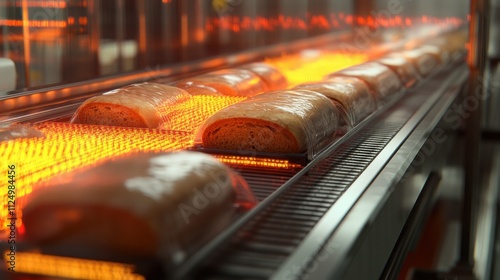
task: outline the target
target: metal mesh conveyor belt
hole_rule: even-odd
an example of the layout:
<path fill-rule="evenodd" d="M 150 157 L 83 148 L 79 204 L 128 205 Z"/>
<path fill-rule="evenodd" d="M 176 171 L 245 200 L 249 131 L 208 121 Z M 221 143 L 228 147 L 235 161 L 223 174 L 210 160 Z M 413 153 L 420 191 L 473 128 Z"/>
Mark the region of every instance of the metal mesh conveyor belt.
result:
<path fill-rule="evenodd" d="M 198 277 L 209 279 L 243 278 L 250 279 L 268 279 L 305 237 L 316 223 L 373 160 L 412 115 L 409 111 L 405 113 L 398 113 L 391 116 L 382 116 L 383 121 L 361 132 L 356 139 L 344 145 L 335 153 L 314 167 L 278 200 L 270 207 L 241 231 L 231 240 L 230 244 L 206 265 Z M 243 173 L 253 190 L 258 194 L 268 188 L 270 193 L 277 185 L 267 184 L 270 177 L 257 180 L 249 176 L 250 174 Z M 267 176 L 259 173 L 257 177 Z"/>
<path fill-rule="evenodd" d="M 418 88 L 409 90 L 401 100 L 371 119 L 365 126 L 332 150 L 327 151 L 323 156 L 292 177 L 283 170 L 268 170 L 254 173 L 244 170 L 240 170 L 260 201 L 268 193 L 274 198 L 266 200 L 259 206 L 262 211 L 256 211 L 241 227 L 235 226 L 236 231 L 224 238 L 225 242 L 213 242 L 212 249 L 208 244 L 206 253 L 199 263 L 198 269 L 192 279 L 282 279 L 301 275 L 301 271 L 309 258 L 313 256 L 340 222 L 355 202 L 415 128 L 449 89 L 455 92 L 461 82 L 466 75 L 465 69 L 458 71 L 445 72 L 424 83 Z M 290 179 L 280 188 L 280 180 Z"/>

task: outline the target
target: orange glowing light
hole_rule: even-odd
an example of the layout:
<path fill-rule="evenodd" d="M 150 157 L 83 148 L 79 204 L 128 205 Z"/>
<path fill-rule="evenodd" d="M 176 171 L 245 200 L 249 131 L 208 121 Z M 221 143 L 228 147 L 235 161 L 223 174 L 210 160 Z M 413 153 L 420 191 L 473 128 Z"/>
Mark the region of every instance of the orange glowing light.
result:
<path fill-rule="evenodd" d="M 56 20 L 30 20 L 24 21 L 22 20 L 4 19 L 0 19 L 0 26 L 20 27 L 24 26 L 25 21 L 28 27 L 42 28 L 64 28 L 68 25 L 66 21 Z"/>
<path fill-rule="evenodd" d="M 58 174 L 66 174 L 74 170 L 95 166 L 104 160 L 141 151 L 147 152 L 173 151 L 187 148 L 193 145 L 193 137 L 190 133 L 170 131 L 116 127 L 69 124 L 63 123 L 46 123 L 33 126 L 45 134 L 45 138 L 37 138 L 19 139 L 0 142 L 0 157 L 16 165 L 16 196 L 18 200 L 16 203 L 17 227 L 22 227 L 22 214 L 20 210 L 25 203 L 22 197 L 32 192 L 34 186 L 43 187 L 43 182 Z M 8 214 L 6 206 L 0 209 L 0 223 L 5 223 Z M 2 206 L 8 205 L 5 193 L 2 200 Z M 2 166 L 2 172 L 6 173 L 6 166 Z M 0 232 L 6 229 L 2 228 Z"/>
<path fill-rule="evenodd" d="M 214 96 L 197 95 L 184 102 L 171 106 L 163 108 L 163 115 L 167 116 L 169 121 L 168 120 L 167 128 L 171 130 L 190 132 L 193 135 L 202 124 L 205 120 L 216 112 L 228 106 L 236 103 L 245 99 L 244 97 Z"/>
<path fill-rule="evenodd" d="M 364 62 L 368 60 L 368 56 L 366 54 L 330 52 L 324 52 L 319 55 L 312 58 L 299 55 L 292 55 L 270 59 L 266 59 L 266 62 L 277 68 L 287 77 L 290 87 L 309 82 L 320 81 L 328 74 L 344 68 Z"/>
<path fill-rule="evenodd" d="M 15 270 L 17 272 L 64 278 L 77 279 L 121 279 L 142 280 L 146 278 L 138 274 L 134 273 L 135 265 L 110 262 L 89 260 L 38 254 L 40 253 L 17 252 Z M 7 251 L 3 253 L 5 260 L 8 260 Z"/>
<path fill-rule="evenodd" d="M 372 28 L 382 27 L 386 28 L 395 27 L 404 27 L 421 24 L 429 24 L 427 23 L 457 26 L 462 25 L 464 20 L 457 17 L 445 17 L 441 18 L 428 16 L 414 17 L 402 17 L 398 15 L 390 17 L 382 16 L 370 16 L 364 17 L 352 15 L 346 15 L 342 13 L 334 13 L 327 15 L 321 15 L 307 14 L 306 18 L 281 15 L 269 17 L 258 16 L 252 17 L 245 16 L 241 17 L 228 15 L 208 18 L 205 23 L 205 29 L 209 32 L 217 30 L 224 30 L 236 33 L 250 31 L 248 30 L 263 31 L 290 30 L 299 30 L 318 29 L 329 30 L 333 28 L 346 28 L 350 27 L 354 24 L 361 26 L 368 26 Z"/>
<path fill-rule="evenodd" d="M 62 1 L 52 0 L 43 1 L 37 0 L 30 0 L 28 1 L 2 1 L 2 3 L 0 3 L 0 6 L 21 7 L 23 6 L 23 4 L 30 8 L 55 8 L 62 9 L 66 8 L 67 4 L 67 0 L 60 0 Z"/>
<path fill-rule="evenodd" d="M 287 169 L 297 169 L 302 168 L 302 165 L 294 163 L 289 162 L 288 160 L 274 159 L 263 158 L 249 157 L 240 156 L 222 155 L 214 155 L 218 160 L 224 163 L 232 165 L 240 165 L 247 166 L 268 168 Z"/>

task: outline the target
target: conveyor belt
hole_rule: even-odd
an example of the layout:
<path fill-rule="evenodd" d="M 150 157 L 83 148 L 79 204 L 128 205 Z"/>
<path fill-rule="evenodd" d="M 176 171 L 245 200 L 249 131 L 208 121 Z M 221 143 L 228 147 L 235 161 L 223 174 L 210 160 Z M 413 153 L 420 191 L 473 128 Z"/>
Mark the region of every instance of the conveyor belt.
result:
<path fill-rule="evenodd" d="M 253 279 L 265 279 L 269 278 L 326 212 L 372 161 L 411 116 L 410 112 L 390 117 L 386 116 L 385 120 L 362 132 L 357 139 L 344 146 L 338 151 L 316 166 L 256 220 L 241 231 L 231 242 L 229 248 L 220 253 L 219 257 L 212 261 L 199 276 L 208 279 L 216 278 L 217 279 L 249 277 Z"/>
<path fill-rule="evenodd" d="M 291 256 L 299 258 L 302 256 L 296 256 L 299 246 L 304 247 L 304 241 L 307 237 L 311 240 L 311 231 L 318 230 L 317 226 L 320 220 L 324 225 L 327 211 L 331 218 L 331 208 L 341 196 L 363 174 L 366 168 L 383 161 L 375 161 L 383 150 L 386 154 L 387 146 L 404 126 L 403 134 L 408 135 L 440 97 L 439 93 L 433 96 L 431 91 L 411 95 L 419 90 L 415 88 L 405 98 L 376 118 L 371 125 L 357 134 L 355 139 L 348 141 L 323 160 L 313 167 L 303 176 L 235 234 L 224 246 L 219 247 L 211 257 L 206 258 L 194 279 L 232 279 L 236 278 L 255 279 L 266 279 L 276 277 L 276 272 L 287 268 L 289 274 L 297 276 L 311 255 L 303 256 L 303 263 L 298 263 L 294 266 L 290 266 Z M 259 194 L 259 200 L 276 188 L 278 184 L 264 184 L 242 172 L 253 190 Z M 272 171 L 268 171 L 266 180 L 280 177 L 284 179 L 280 171 L 273 175 Z M 446 78 L 453 81 L 453 75 L 436 77 L 437 81 Z M 392 152 L 385 156 L 387 161 L 393 152 L 397 150 L 397 146 L 389 148 Z M 367 187 L 376 174 L 372 174 L 372 178 L 362 183 Z M 362 194 L 362 189 L 355 195 L 350 194 L 351 200 Z M 349 206 L 338 214 L 342 216 L 349 211 Z M 323 241 L 319 239 L 315 247 L 320 248 Z M 332 224 L 338 223 L 342 218 L 338 216 Z M 379 170 L 383 168 L 383 165 L 374 167 Z M 263 174 L 255 173 L 257 178 Z M 460 76 L 455 75 L 456 80 Z"/>

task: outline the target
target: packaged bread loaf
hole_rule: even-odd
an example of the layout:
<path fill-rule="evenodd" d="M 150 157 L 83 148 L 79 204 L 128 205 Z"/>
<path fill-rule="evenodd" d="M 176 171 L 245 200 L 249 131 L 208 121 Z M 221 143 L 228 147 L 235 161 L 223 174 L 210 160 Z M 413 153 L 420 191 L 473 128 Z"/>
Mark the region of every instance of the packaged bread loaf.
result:
<path fill-rule="evenodd" d="M 413 86 L 420 78 L 420 74 L 416 68 L 411 62 L 411 61 L 404 57 L 404 55 L 400 53 L 395 53 L 390 56 L 383 57 L 379 59 L 375 60 L 375 62 L 382 64 L 392 69 L 399 77 L 403 85 L 408 88 Z"/>
<path fill-rule="evenodd" d="M 423 45 L 417 48 L 421 50 L 422 51 L 428 53 L 433 56 L 434 56 L 440 66 L 444 66 L 448 64 L 450 59 L 449 51 L 441 46 L 447 43 L 445 42 L 440 40 L 436 40 L 431 43 Z"/>
<path fill-rule="evenodd" d="M 405 51 L 401 54 L 406 58 L 415 66 L 419 73 L 421 77 L 426 77 L 431 74 L 436 67 L 438 67 L 439 63 L 435 56 L 431 54 L 423 49 L 418 48 L 411 50 Z M 400 56 L 400 54 L 394 54 L 388 56 Z"/>
<path fill-rule="evenodd" d="M 290 90 L 286 91 L 277 91 L 261 94 L 225 108 L 210 117 L 201 128 L 200 133 L 202 145 L 206 148 L 211 148 L 233 150 L 245 150 L 274 153 L 301 153 L 314 151 L 315 145 L 331 135 L 336 131 L 338 124 L 338 114 L 337 109 L 330 99 L 321 94 L 305 90 Z"/>
<path fill-rule="evenodd" d="M 257 74 L 245 69 L 224 69 L 181 80 L 174 85 L 183 89 L 193 95 L 212 95 L 249 97 L 263 92 L 267 90 L 267 86 L 266 85 Z"/>
<path fill-rule="evenodd" d="M 251 71 L 259 76 L 266 85 L 268 90 L 277 90 L 284 89 L 288 87 L 288 82 L 286 78 L 279 70 L 272 66 L 266 63 L 253 63 L 240 66 L 241 69 L 245 69 Z"/>
<path fill-rule="evenodd" d="M 117 126 L 151 128 L 168 128 L 169 122 L 169 109 L 174 105 L 187 100 L 192 97 L 185 91 L 178 88 L 161 84 L 151 83 L 142 83 L 138 84 L 134 84 L 110 91 L 98 96 L 93 97 L 85 101 L 78 109 L 75 113 L 71 121 L 74 123 Z"/>
<path fill-rule="evenodd" d="M 254 206 L 255 200 L 243 179 L 226 166 L 207 154 L 192 152 L 157 154 L 148 153 L 131 155 L 127 157 L 108 162 L 89 170 L 53 179 L 45 186 L 37 189 L 27 197 L 27 203 L 23 210 L 23 219 L 26 231 L 25 236 L 27 241 L 42 247 L 63 246 L 71 248 L 73 252 L 88 251 L 103 255 L 135 257 L 158 257 L 171 264 L 176 264 L 214 234 L 228 224 L 240 201 L 244 207 Z"/>
<path fill-rule="evenodd" d="M 362 64 L 350 67 L 333 73 L 327 76 L 327 79 L 340 76 L 345 77 L 355 77 L 360 79 L 367 83 L 371 91 L 375 94 L 377 99 L 383 99 L 397 93 L 401 89 L 402 85 L 397 74 L 392 71 L 389 67 L 376 62 L 368 62 Z"/>
<path fill-rule="evenodd" d="M 467 42 L 468 33 L 467 30 L 459 30 L 446 34 L 442 40 L 444 43 L 439 45 L 448 51 L 450 55 L 450 61 L 455 62 L 460 60 L 465 57 L 467 51 L 465 46 Z"/>
<path fill-rule="evenodd" d="M 376 110 L 376 103 L 374 97 L 369 92 L 369 90 L 365 82 L 357 78 L 351 77 L 342 77 L 333 77 L 326 81 L 304 84 L 298 86 L 294 89 L 301 89 L 313 91 L 322 94 L 340 104 L 339 109 L 341 125 L 347 124 L 350 128 L 354 126 L 362 120 L 369 114 Z"/>

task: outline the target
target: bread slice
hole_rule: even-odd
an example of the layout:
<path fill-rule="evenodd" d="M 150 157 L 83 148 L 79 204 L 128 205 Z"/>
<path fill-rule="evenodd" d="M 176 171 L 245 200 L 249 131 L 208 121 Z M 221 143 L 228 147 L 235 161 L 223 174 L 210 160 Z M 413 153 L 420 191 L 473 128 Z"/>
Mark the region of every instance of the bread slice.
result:
<path fill-rule="evenodd" d="M 240 66 L 241 69 L 245 69 L 251 71 L 259 76 L 266 85 L 269 90 L 280 90 L 288 88 L 288 82 L 286 78 L 279 70 L 272 66 L 266 63 L 251 63 L 244 65 Z"/>
<path fill-rule="evenodd" d="M 233 96 L 250 97 L 268 90 L 266 85 L 259 76 L 249 70 L 241 69 L 223 69 L 182 80 L 176 83 L 175 86 L 183 89 L 193 95 L 208 95 Z"/>
<path fill-rule="evenodd" d="M 201 131 L 202 145 L 207 148 L 212 148 L 232 150 L 244 150 L 275 153 L 303 153 L 318 143 L 326 137 L 331 135 L 336 131 L 338 124 L 338 113 L 335 106 L 330 99 L 321 94 L 303 90 L 293 91 L 275 91 L 262 94 L 225 108 L 215 114 L 207 120 Z"/>
<path fill-rule="evenodd" d="M 161 84 L 149 83 L 144 83 L 140 84 L 134 84 L 93 97 L 85 101 L 78 109 L 75 113 L 71 121 L 74 123 L 117 126 L 131 127 L 152 128 L 168 127 L 168 111 L 168 107 L 187 100 L 192 97 L 184 90 L 174 87 Z"/>
<path fill-rule="evenodd" d="M 112 161 L 79 173 L 54 178 L 46 185 L 37 189 L 27 197 L 27 203 L 23 210 L 23 220 L 26 231 L 25 237 L 28 242 L 43 246 L 57 245 L 71 248 L 74 253 L 89 250 L 121 256 L 162 256 L 173 261 L 184 255 L 220 221 L 231 215 L 236 198 L 236 182 L 241 178 L 223 164 L 207 154 L 192 152 L 180 152 L 164 154 L 136 154 Z"/>
<path fill-rule="evenodd" d="M 377 99 L 383 99 L 391 95 L 396 93 L 401 89 L 402 85 L 396 73 L 395 73 L 388 67 L 379 63 L 373 62 L 368 62 L 366 63 L 354 66 L 335 72 L 327 76 L 327 80 L 329 78 L 340 76 L 345 77 L 356 77 L 366 82 L 373 94 L 375 94 Z"/>
<path fill-rule="evenodd" d="M 299 85 L 294 89 L 304 89 L 320 93 L 337 102 L 341 108 L 340 113 L 341 125 L 347 125 L 353 127 L 369 114 L 376 110 L 376 103 L 374 97 L 369 93 L 369 89 L 365 82 L 357 78 L 351 77 L 334 77 L 324 81 Z"/>

